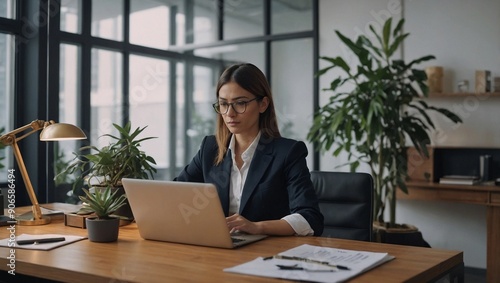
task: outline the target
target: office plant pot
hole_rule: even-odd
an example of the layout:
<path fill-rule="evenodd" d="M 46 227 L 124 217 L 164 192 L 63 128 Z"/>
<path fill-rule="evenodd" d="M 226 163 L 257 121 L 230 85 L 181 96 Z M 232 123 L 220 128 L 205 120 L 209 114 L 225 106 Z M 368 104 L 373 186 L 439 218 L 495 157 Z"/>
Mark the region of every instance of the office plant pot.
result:
<path fill-rule="evenodd" d="M 116 217 L 104 219 L 94 218 L 86 218 L 86 225 L 88 232 L 88 237 L 89 241 L 96 242 L 112 242 L 117 241 L 119 232 L 120 223 L 120 219 Z"/>
<path fill-rule="evenodd" d="M 404 245 L 412 246 L 427 247 L 431 247 L 423 238 L 422 234 L 417 227 L 409 224 L 396 224 L 396 227 L 387 227 L 386 223 L 374 222 L 373 227 L 374 238 L 376 242 Z"/>

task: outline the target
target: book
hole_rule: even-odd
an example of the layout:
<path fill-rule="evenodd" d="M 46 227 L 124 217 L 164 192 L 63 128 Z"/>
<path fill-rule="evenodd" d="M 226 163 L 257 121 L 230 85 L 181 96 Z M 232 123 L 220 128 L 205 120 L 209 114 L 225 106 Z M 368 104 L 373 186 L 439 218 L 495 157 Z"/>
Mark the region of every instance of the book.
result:
<path fill-rule="evenodd" d="M 440 184 L 446 184 L 465 185 L 472 185 L 476 184 L 480 182 L 480 178 L 478 176 L 460 175 L 448 175 L 441 177 L 439 181 Z"/>

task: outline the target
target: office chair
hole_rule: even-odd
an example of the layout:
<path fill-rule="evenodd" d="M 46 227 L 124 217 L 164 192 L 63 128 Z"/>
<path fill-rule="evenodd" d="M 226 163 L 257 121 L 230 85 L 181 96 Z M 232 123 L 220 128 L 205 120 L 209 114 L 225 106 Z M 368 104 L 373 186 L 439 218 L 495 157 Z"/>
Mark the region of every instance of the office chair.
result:
<path fill-rule="evenodd" d="M 366 241 L 372 241 L 373 221 L 372 217 L 373 213 L 373 180 L 370 174 L 364 173 L 332 172 L 318 171 L 311 171 L 311 177 L 319 202 L 320 209 L 324 217 L 324 233 L 320 236 Z"/>

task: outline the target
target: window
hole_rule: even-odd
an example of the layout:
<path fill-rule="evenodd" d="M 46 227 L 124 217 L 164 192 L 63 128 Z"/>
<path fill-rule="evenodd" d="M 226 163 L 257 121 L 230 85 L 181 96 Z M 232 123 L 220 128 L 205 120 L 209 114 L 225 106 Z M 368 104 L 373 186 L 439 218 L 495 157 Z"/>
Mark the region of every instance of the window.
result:
<path fill-rule="evenodd" d="M 100 1 L 93 0 L 92 3 L 92 35 L 98 37 L 104 38 L 112 40 L 123 41 L 123 0 L 98 0 Z"/>
<path fill-rule="evenodd" d="M 156 160 L 159 171 L 169 169 L 169 156 L 170 130 L 172 122 L 169 114 L 171 101 L 170 96 L 170 62 L 164 60 L 135 55 L 131 55 L 129 71 L 130 76 L 129 85 L 129 98 L 130 118 L 133 129 L 146 127 L 141 136 L 156 137 L 141 144 L 142 149 Z M 162 175 L 168 173 L 161 171 Z"/>
<path fill-rule="evenodd" d="M 170 27 L 171 16 L 175 18 L 176 14 L 175 5 L 172 9 L 168 6 L 157 1 L 145 0 L 131 0 L 130 31 L 130 42 L 136 44 L 154 48 L 165 49 L 169 46 L 171 36 L 170 31 L 175 35 L 175 27 Z"/>
<path fill-rule="evenodd" d="M 92 51 L 92 77 L 91 106 L 91 133 L 90 142 L 99 148 L 107 145 L 110 140 L 101 136 L 105 134 L 118 134 L 112 124 L 122 124 L 122 115 L 123 111 L 122 104 L 123 95 L 122 88 L 122 71 L 123 66 L 121 53 L 95 48 Z"/>
<path fill-rule="evenodd" d="M 211 106 L 214 102 L 217 79 L 225 67 L 236 62 L 250 62 L 261 68 L 270 81 L 275 99 L 280 129 L 284 136 L 305 140 L 306 131 L 312 120 L 314 89 L 314 62 L 312 58 L 317 41 L 314 37 L 313 11 L 317 8 L 317 0 L 251 0 L 245 1 L 213 0 L 96 0 L 92 1 L 74 0 L 60 0 L 60 17 L 52 17 L 50 23 L 59 28 L 50 28 L 49 38 L 43 38 L 47 34 L 41 33 L 39 43 L 47 42 L 51 59 L 47 61 L 47 67 L 37 71 L 32 62 L 43 62 L 43 46 L 29 46 L 29 56 L 39 60 L 23 60 L 22 68 L 41 75 L 29 74 L 43 83 L 22 85 L 30 90 L 40 87 L 38 114 L 45 114 L 43 109 L 49 108 L 48 101 L 58 101 L 58 121 L 76 124 L 85 130 L 90 140 L 82 142 L 101 148 L 110 142 L 101 136 L 105 134 L 118 135 L 112 124 L 123 125 L 130 120 L 133 127 L 147 127 L 143 135 L 158 137 L 143 143 L 143 149 L 157 161 L 158 179 L 172 179 L 194 157 L 204 136 L 214 134 L 216 115 Z M 12 109 L 13 80 L 13 58 L 15 51 L 12 42 L 15 31 L 4 31 L 0 29 L 0 109 Z M 81 142 L 56 143 L 54 156 L 46 156 L 48 165 L 68 157 L 80 146 Z M 49 192 L 55 184 L 41 167 L 42 160 L 37 160 L 33 166 L 37 174 L 30 172 L 36 187 L 47 187 Z M 13 0 L 0 0 L 0 17 L 10 17 L 14 14 Z M 45 12 L 42 2 L 35 4 L 28 1 L 23 11 L 30 13 L 24 16 L 31 19 L 35 12 Z M 3 110 L 0 122 L 10 126 L 7 121 L 13 121 L 10 113 Z M 26 120 L 29 115 L 25 112 L 16 114 L 18 120 Z M 20 77 L 16 81 L 27 81 Z M 18 31 L 23 27 L 20 21 Z"/>
<path fill-rule="evenodd" d="M 61 3 L 60 30 L 73 33 L 81 33 L 81 16 L 82 18 L 81 1 L 83 0 L 62 0 Z"/>
<path fill-rule="evenodd" d="M 15 10 L 15 1 L 13 0 L 0 0 L 0 18 L 4 18 L 13 19 L 15 14 L 14 12 Z"/>
<path fill-rule="evenodd" d="M 4 134 L 13 129 L 11 127 L 13 102 L 14 60 L 14 51 L 13 36 L 4 33 L 0 33 L 0 130 L 3 130 L 0 135 Z M 0 163 L 3 164 L 4 168 L 0 170 L 0 183 L 7 181 L 7 169 L 11 167 L 13 161 L 11 148 L 7 146 L 4 150 L 0 150 Z"/>

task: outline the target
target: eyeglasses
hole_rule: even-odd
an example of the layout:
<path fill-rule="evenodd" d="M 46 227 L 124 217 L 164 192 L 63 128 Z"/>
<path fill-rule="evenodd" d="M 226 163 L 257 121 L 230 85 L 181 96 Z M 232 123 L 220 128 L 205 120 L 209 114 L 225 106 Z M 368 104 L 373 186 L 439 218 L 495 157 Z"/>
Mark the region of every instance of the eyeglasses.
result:
<path fill-rule="evenodd" d="M 217 102 L 212 105 L 215 111 L 220 114 L 227 114 L 228 111 L 231 105 L 235 112 L 239 114 L 243 114 L 246 110 L 246 108 L 247 104 L 255 100 L 260 99 L 260 97 L 256 97 L 252 99 L 247 101 L 238 101 L 230 103 L 224 102 Z"/>

